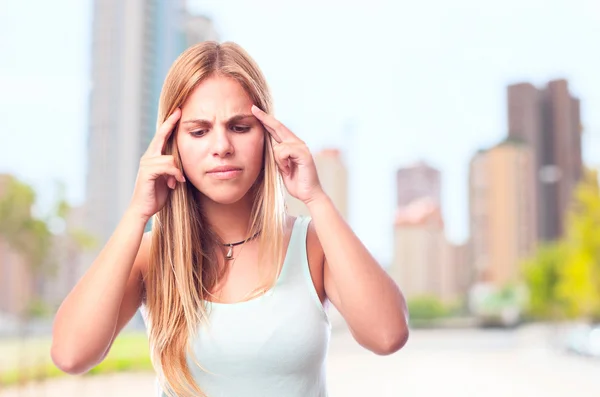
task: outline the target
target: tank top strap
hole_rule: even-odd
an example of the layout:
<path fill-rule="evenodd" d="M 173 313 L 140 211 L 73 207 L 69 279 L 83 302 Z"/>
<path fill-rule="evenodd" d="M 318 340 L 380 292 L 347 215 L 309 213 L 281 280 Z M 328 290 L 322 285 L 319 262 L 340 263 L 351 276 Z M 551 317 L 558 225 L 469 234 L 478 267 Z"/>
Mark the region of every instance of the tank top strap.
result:
<path fill-rule="evenodd" d="M 303 267 L 308 265 L 306 249 L 306 239 L 308 226 L 311 219 L 303 216 L 298 216 L 294 222 L 283 265 L 280 278 L 279 276 L 279 283 L 285 283 L 296 282 L 303 277 Z"/>
<path fill-rule="evenodd" d="M 292 284 L 298 287 L 297 291 L 312 301 L 316 308 L 324 315 L 327 322 L 329 322 L 328 316 L 322 304 L 313 282 L 308 261 L 307 242 L 308 228 L 312 219 L 310 216 L 299 216 L 295 222 L 288 248 L 280 281 L 288 286 Z"/>

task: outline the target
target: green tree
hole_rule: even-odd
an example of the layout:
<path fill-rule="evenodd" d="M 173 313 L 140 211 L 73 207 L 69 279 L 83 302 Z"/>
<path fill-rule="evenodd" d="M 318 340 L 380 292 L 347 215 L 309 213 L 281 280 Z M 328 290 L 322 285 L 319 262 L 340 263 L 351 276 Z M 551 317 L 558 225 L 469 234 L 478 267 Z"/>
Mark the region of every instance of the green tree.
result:
<path fill-rule="evenodd" d="M 600 194 L 597 171 L 585 170 L 583 178 L 574 191 L 573 203 L 567 215 L 564 237 L 560 241 L 540 246 L 533 258 L 525 262 L 524 273 L 529 292 L 529 313 L 536 317 L 549 319 L 584 318 L 600 322 Z"/>
<path fill-rule="evenodd" d="M 536 318 L 554 319 L 556 320 L 562 317 L 564 303 L 563 305 L 557 291 L 561 274 L 561 267 L 566 261 L 566 253 L 565 244 L 559 242 L 557 243 L 546 244 L 539 247 L 534 257 L 525 262 L 524 271 L 525 280 L 528 287 L 529 297 L 529 315 Z"/>
<path fill-rule="evenodd" d="M 36 197 L 34 190 L 29 186 L 13 177 L 4 175 L 0 179 L 0 239 L 4 240 L 10 248 L 22 256 L 34 277 L 45 271 L 44 266 L 47 262 L 48 254 L 51 250 L 52 236 L 46 222 L 33 216 L 32 211 Z M 25 337 L 29 313 L 29 305 L 36 299 L 34 298 L 21 308 L 17 314 L 19 321 L 19 336 Z M 23 370 L 26 364 L 24 352 L 25 340 L 23 339 L 19 345 L 20 349 L 19 360 L 20 376 L 26 379 L 27 373 Z"/>
<path fill-rule="evenodd" d="M 565 304 L 565 312 L 568 317 L 583 317 L 596 321 L 600 321 L 600 190 L 598 184 L 598 176 L 596 172 L 588 170 L 575 191 L 574 198 L 574 204 L 568 216 L 567 223 L 567 232 L 565 237 L 566 253 L 565 266 L 560 267 L 560 275 L 556 293 Z"/>
<path fill-rule="evenodd" d="M 23 256 L 30 267 L 36 273 L 44 270 L 44 266 L 52 245 L 52 235 L 45 221 L 34 216 L 32 212 L 36 197 L 34 190 L 26 184 L 12 177 L 5 177 L 0 197 L 0 237 L 14 250 Z"/>
<path fill-rule="evenodd" d="M 88 234 L 79 229 L 72 229 L 68 227 L 67 221 L 71 208 L 65 197 L 65 189 L 63 184 L 57 184 L 57 197 L 50 212 L 44 217 L 36 216 L 32 211 L 36 203 L 36 195 L 33 188 L 11 176 L 2 175 L 0 179 L 0 239 L 6 242 L 11 249 L 20 254 L 29 268 L 33 281 L 47 281 L 56 265 L 55 236 L 52 229 L 62 226 L 60 233 L 66 236 L 67 252 L 72 253 L 93 247 L 95 242 Z M 48 314 L 51 309 L 38 293 L 35 287 L 30 300 L 18 314 L 19 322 L 19 334 L 21 342 L 19 374 L 22 379 L 28 379 L 44 377 L 45 373 L 30 374 L 24 356 L 24 346 L 26 342 L 26 336 L 27 324 L 31 316 L 42 316 Z"/>

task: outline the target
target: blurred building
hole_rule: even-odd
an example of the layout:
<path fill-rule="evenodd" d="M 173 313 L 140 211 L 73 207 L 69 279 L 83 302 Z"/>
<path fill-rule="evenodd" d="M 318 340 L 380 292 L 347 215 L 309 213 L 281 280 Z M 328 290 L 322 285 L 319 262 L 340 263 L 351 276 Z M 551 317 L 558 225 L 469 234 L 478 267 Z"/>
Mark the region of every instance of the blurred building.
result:
<path fill-rule="evenodd" d="M 213 21 L 208 17 L 200 15 L 189 15 L 185 18 L 184 39 L 186 46 L 210 40 L 218 41 L 220 38 Z"/>
<path fill-rule="evenodd" d="M 469 187 L 469 207 L 471 242 L 471 259 L 475 268 L 477 281 L 502 286 L 509 282 L 519 280 L 521 261 L 531 254 L 535 248 L 537 239 L 534 169 L 535 163 L 533 150 L 526 144 L 513 139 L 509 139 L 487 150 L 482 150 L 475 155 L 470 164 Z"/>
<path fill-rule="evenodd" d="M 75 207 L 68 213 L 64 232 L 58 232 L 52 236 L 52 243 L 43 272 L 38 271 L 34 272 L 24 256 L 9 246 L 7 242 L 0 237 L 0 312 L 7 314 L 16 315 L 20 313 L 32 303 L 38 305 L 38 308 L 57 308 L 83 274 L 84 270 L 81 265 L 82 249 L 73 237 L 76 230 L 82 230 L 84 222 L 84 214 L 83 207 Z M 0 198 L 4 194 L 7 182 L 12 178 L 8 175 L 0 175 Z"/>
<path fill-rule="evenodd" d="M 397 184 L 397 205 L 394 226 L 394 244 L 393 261 L 389 269 L 390 276 L 395 280 L 408 298 L 423 296 L 435 297 L 447 303 L 454 303 L 466 296 L 470 284 L 471 276 L 466 245 L 454 245 L 446 239 L 441 204 L 441 172 L 422 161 L 413 165 L 399 169 L 396 174 Z"/>
<path fill-rule="evenodd" d="M 348 220 L 348 172 L 339 149 L 323 149 L 315 155 L 314 159 L 319 179 L 324 191 L 328 194 L 335 206 L 345 220 Z M 308 209 L 303 203 L 291 196 L 286 191 L 286 203 L 288 211 L 291 215 L 308 215 Z"/>
<path fill-rule="evenodd" d="M 561 237 L 563 233 L 566 211 L 570 203 L 573 191 L 582 174 L 580 101 L 571 95 L 567 80 L 555 80 L 548 83 L 546 87 L 539 89 L 528 83 L 515 84 L 507 87 L 508 118 L 509 137 L 521 139 L 532 146 L 535 166 L 531 171 L 534 177 L 537 212 L 536 216 L 538 239 L 544 241 L 554 240 Z"/>
<path fill-rule="evenodd" d="M 35 288 L 35 284 L 32 272 L 23 256 L 10 247 L 6 241 L 0 235 L 0 312 L 5 314 L 16 315 L 22 313 L 26 308 L 34 294 Z M 0 197 L 5 194 L 6 188 L 11 176 L 6 174 L 0 174 Z"/>
<path fill-rule="evenodd" d="M 82 260 L 85 251 L 78 240 L 84 237 L 80 234 L 84 229 L 84 206 L 71 208 L 67 217 L 64 230 L 60 233 L 54 235 L 51 255 L 53 260 L 51 273 L 42 280 L 41 290 L 40 294 L 45 304 L 52 308 L 56 309 L 83 275 L 87 267 L 82 264 Z"/>
<path fill-rule="evenodd" d="M 99 239 L 100 247 L 107 241 L 130 202 L 137 174 L 140 159 L 156 129 L 158 98 L 168 69 L 177 56 L 188 46 L 202 40 L 217 38 L 209 19 L 187 15 L 184 0 L 108 1 L 95 0 L 93 8 L 92 59 L 89 126 L 86 201 L 86 229 Z"/>
<path fill-rule="evenodd" d="M 431 296 L 441 297 L 443 281 L 442 268 L 447 261 L 448 248 L 444 232 L 444 224 L 439 203 L 431 198 L 423 198 L 397 209 L 394 225 L 394 250 L 393 261 L 388 271 L 390 275 L 397 283 L 407 298 L 426 295 Z"/>
<path fill-rule="evenodd" d="M 450 302 L 455 303 L 465 299 L 474 280 L 469 254 L 469 247 L 467 243 L 459 244 L 454 244 L 450 242 L 446 242 L 445 247 L 446 252 L 442 256 L 442 260 L 440 272 L 441 276 L 440 291 L 439 295 L 440 299 L 446 302 Z"/>
<path fill-rule="evenodd" d="M 35 288 L 35 284 L 32 273 L 22 255 L 10 248 L 6 242 L 0 238 L 0 312 L 15 315 L 19 314 L 26 309 L 34 294 Z"/>
<path fill-rule="evenodd" d="M 441 202 L 441 182 L 440 171 L 430 166 L 423 162 L 419 162 L 411 166 L 402 168 L 397 171 L 397 203 L 398 207 L 402 207 L 408 205 L 415 200 L 425 197 L 433 198 L 437 203 Z"/>

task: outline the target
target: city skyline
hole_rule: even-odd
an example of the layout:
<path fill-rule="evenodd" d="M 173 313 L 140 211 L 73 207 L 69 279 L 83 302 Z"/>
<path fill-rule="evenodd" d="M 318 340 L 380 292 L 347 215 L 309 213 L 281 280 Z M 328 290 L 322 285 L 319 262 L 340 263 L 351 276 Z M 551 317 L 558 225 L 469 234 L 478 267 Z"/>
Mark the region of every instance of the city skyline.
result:
<path fill-rule="evenodd" d="M 450 240 L 458 243 L 468 238 L 467 184 L 468 160 L 476 150 L 500 140 L 507 132 L 505 86 L 523 81 L 537 85 L 556 78 L 567 77 L 573 94 L 582 100 L 581 114 L 584 127 L 584 159 L 591 165 L 600 164 L 600 115 L 593 110 L 600 108 L 600 78 L 595 71 L 600 69 L 600 61 L 590 49 L 600 33 L 597 2 L 587 1 L 544 3 L 528 8 L 513 0 L 492 6 L 482 15 L 476 2 L 462 0 L 454 7 L 441 2 L 432 14 L 425 5 L 414 4 L 409 7 L 385 2 L 347 4 L 344 18 L 339 18 L 339 4 L 324 4 L 315 11 L 315 2 L 299 6 L 262 2 L 252 5 L 234 1 L 226 5 L 209 1 L 190 1 L 192 11 L 213 17 L 223 40 L 238 40 L 258 61 L 272 86 L 278 117 L 304 140 L 314 152 L 324 147 L 338 146 L 349 156 L 350 221 L 357 233 L 383 263 L 391 259 L 392 227 L 395 199 L 392 185 L 396 168 L 423 159 L 442 171 L 442 204 Z M 37 13 L 30 13 L 31 5 L 12 4 L 0 19 L 4 39 L 0 43 L 6 56 L 0 63 L 0 79 L 7 90 L 0 94 L 0 102 L 11 116 L 0 123 L 0 140 L 10 144 L 0 146 L 0 171 L 13 173 L 34 184 L 46 202 L 51 198 L 54 178 L 60 178 L 68 185 L 68 196 L 76 206 L 84 199 L 85 148 L 90 61 L 90 2 L 59 1 L 35 3 Z M 31 128 L 26 121 L 34 108 L 36 119 L 47 120 L 44 128 Z M 42 37 L 16 21 L 26 20 L 46 33 Z M 377 53 L 380 63 L 375 65 L 369 55 Z M 263 7 L 271 7 L 271 16 L 264 15 Z M 45 58 L 44 68 L 39 68 L 39 58 Z M 372 18 L 363 18 L 368 7 Z M 367 73 L 376 65 L 379 73 Z M 28 147 L 26 153 L 13 148 Z"/>

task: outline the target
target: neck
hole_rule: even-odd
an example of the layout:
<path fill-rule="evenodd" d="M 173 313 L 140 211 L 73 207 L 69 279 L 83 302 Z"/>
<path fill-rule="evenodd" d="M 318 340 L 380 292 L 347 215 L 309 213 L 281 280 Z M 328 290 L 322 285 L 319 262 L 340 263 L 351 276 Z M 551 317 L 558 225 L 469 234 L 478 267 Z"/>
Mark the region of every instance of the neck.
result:
<path fill-rule="evenodd" d="M 222 204 L 211 200 L 205 196 L 201 197 L 203 212 L 214 231 L 221 239 L 223 243 L 233 243 L 241 241 L 249 237 L 248 230 L 250 226 L 253 201 L 248 193 L 245 197 L 235 203 L 229 204 Z"/>

